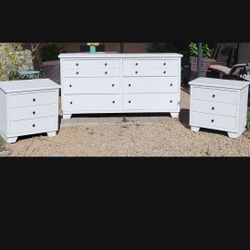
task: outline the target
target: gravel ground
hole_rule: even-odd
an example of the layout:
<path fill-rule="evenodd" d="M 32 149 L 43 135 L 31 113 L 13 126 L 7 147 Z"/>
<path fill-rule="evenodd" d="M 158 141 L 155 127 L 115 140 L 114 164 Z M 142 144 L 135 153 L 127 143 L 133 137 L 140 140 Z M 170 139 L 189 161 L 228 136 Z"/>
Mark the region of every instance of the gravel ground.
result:
<path fill-rule="evenodd" d="M 8 144 L 0 153 L 3 156 L 104 156 L 250 156 L 250 130 L 246 131 L 243 135 L 236 139 L 229 138 L 225 132 L 221 132 L 202 129 L 197 133 L 191 131 L 188 125 L 189 109 L 189 98 L 188 94 L 182 92 L 182 100 L 180 120 L 172 118 L 168 115 L 144 116 L 109 117 L 99 118 L 94 117 L 90 118 L 75 118 L 61 123 L 61 127 L 57 136 L 49 138 L 45 135 L 22 137 L 14 144 Z"/>

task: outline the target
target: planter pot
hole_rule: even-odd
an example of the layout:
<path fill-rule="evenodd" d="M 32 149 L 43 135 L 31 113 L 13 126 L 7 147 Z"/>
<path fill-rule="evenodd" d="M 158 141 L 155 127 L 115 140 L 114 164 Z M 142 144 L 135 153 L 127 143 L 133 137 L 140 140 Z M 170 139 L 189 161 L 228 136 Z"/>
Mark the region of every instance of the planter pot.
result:
<path fill-rule="evenodd" d="M 211 63 L 212 64 L 216 63 L 216 60 L 211 58 L 202 58 L 201 61 L 201 76 L 205 77 L 208 69 Z M 195 57 L 191 56 L 190 59 L 190 66 L 191 71 L 196 72 L 197 72 L 197 57 Z"/>
<path fill-rule="evenodd" d="M 90 46 L 90 53 L 96 53 L 96 46 Z"/>

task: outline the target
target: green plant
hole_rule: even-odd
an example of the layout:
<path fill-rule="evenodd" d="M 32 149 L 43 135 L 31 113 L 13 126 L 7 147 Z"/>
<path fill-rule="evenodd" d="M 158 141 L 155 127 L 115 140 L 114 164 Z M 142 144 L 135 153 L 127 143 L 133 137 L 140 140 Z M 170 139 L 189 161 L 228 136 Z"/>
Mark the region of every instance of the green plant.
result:
<path fill-rule="evenodd" d="M 64 52 L 64 49 L 62 48 L 57 47 L 55 44 L 51 43 L 48 44 L 44 46 L 40 49 L 40 56 L 42 60 L 43 61 L 47 61 L 58 60 L 58 55 L 63 52 Z"/>
<path fill-rule="evenodd" d="M 4 81 L 9 79 L 9 75 L 11 72 L 15 72 L 23 68 L 23 64 L 24 66 L 27 61 L 27 55 L 24 50 L 21 43 L 7 43 L 3 45 L 2 46 L 0 52 L 0 80 Z"/>
<path fill-rule="evenodd" d="M 210 58 L 211 56 L 212 48 L 210 48 L 209 44 L 205 44 L 207 43 L 203 44 L 202 49 L 202 57 L 205 58 Z M 193 42 L 192 41 L 189 45 L 189 50 L 190 56 L 198 56 L 198 44 Z"/>
<path fill-rule="evenodd" d="M 246 128 L 249 129 L 250 129 L 250 111 L 248 111 L 247 119 L 247 123 Z"/>

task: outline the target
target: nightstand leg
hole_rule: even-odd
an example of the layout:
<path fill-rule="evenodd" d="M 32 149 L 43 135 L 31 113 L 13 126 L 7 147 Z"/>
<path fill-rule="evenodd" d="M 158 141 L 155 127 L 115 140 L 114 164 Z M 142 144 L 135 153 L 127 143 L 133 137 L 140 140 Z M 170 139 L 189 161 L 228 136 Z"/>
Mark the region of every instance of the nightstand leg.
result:
<path fill-rule="evenodd" d="M 52 137 L 56 136 L 56 131 L 52 132 L 48 132 L 47 135 L 48 137 Z"/>
<path fill-rule="evenodd" d="M 63 119 L 70 119 L 71 118 L 71 114 L 63 114 Z"/>
<path fill-rule="evenodd" d="M 171 115 L 171 117 L 176 118 L 180 117 L 179 116 L 179 113 L 170 113 Z"/>
<path fill-rule="evenodd" d="M 228 132 L 228 136 L 231 138 L 235 138 L 235 139 L 239 137 L 241 134 L 242 133 L 236 133 Z"/>
<path fill-rule="evenodd" d="M 197 127 L 191 126 L 191 130 L 195 132 L 197 132 L 201 129 L 198 127 Z"/>
<path fill-rule="evenodd" d="M 8 143 L 15 143 L 16 142 L 18 137 L 9 137 L 11 138 L 7 138 L 6 141 Z"/>

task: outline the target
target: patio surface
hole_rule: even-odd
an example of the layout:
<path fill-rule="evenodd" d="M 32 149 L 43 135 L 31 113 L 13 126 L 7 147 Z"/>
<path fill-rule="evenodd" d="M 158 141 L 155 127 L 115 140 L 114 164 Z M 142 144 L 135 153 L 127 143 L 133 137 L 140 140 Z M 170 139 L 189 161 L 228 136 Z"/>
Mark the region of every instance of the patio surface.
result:
<path fill-rule="evenodd" d="M 181 108 L 180 119 L 174 119 L 168 114 L 155 114 L 129 115 L 123 116 L 119 115 L 113 116 L 93 116 L 89 117 L 85 116 L 76 116 L 69 120 L 61 120 L 60 125 L 60 129 L 57 136 L 48 138 L 45 134 L 33 136 L 20 137 L 16 143 L 6 145 L 5 149 L 0 152 L 0 156 L 82 156 L 250 156 L 250 130 L 246 131 L 239 138 L 235 139 L 229 138 L 225 132 L 202 129 L 198 133 L 190 131 L 189 124 L 189 96 L 186 92 L 182 91 L 181 95 Z"/>

